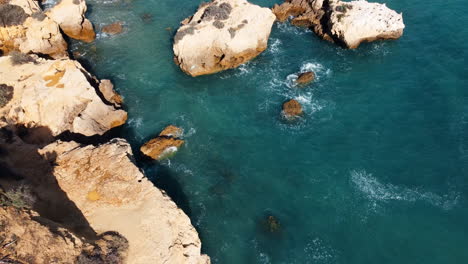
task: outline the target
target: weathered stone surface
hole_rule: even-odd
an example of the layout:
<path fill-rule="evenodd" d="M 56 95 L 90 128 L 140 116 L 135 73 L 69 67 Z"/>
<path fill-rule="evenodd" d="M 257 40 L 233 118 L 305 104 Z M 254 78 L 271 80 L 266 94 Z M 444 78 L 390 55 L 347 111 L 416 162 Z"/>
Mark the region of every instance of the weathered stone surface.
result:
<path fill-rule="evenodd" d="M 123 102 L 123 100 L 121 96 L 114 90 L 114 86 L 110 80 L 105 79 L 100 81 L 99 85 L 99 89 L 102 94 L 107 101 L 111 103 L 116 107 L 120 107 Z"/>
<path fill-rule="evenodd" d="M 300 73 L 296 81 L 299 84 L 303 84 L 301 85 L 307 84 L 311 82 L 315 79 L 315 75 L 314 72 L 309 71 L 309 72 Z"/>
<path fill-rule="evenodd" d="M 48 145 L 40 151 L 46 158 L 48 153 L 55 153 L 55 165 L 53 172 L 60 187 L 81 211 L 93 229 L 98 233 L 107 230 L 115 230 L 129 240 L 128 263 L 182 263 L 205 264 L 210 262 L 208 256 L 200 254 L 201 244 L 196 231 L 188 218 L 165 193 L 157 189 L 140 171 L 133 163 L 130 145 L 124 139 L 113 139 L 108 143 L 98 146 L 81 146 L 73 142 L 58 142 Z"/>
<path fill-rule="evenodd" d="M 85 0 L 62 0 L 56 4 L 56 5 L 46 12 L 46 14 L 60 25 L 60 27 L 66 35 L 74 39 L 80 40 L 86 42 L 92 42 L 95 38 L 95 34 L 92 23 L 87 19 L 86 20 L 85 15 L 87 8 Z"/>
<path fill-rule="evenodd" d="M 184 141 L 179 138 L 183 133 L 183 129 L 170 125 L 163 130 L 156 138 L 152 139 L 143 145 L 140 149 L 141 152 L 147 156 L 153 158 L 151 159 L 159 160 L 163 159 L 177 152 L 180 147 L 184 144 Z"/>
<path fill-rule="evenodd" d="M 9 260 L 20 261 L 19 263 L 35 263 L 39 264 L 60 263 L 74 263 L 76 259 L 81 253 L 84 243 L 75 235 L 59 225 L 46 219 L 42 218 L 36 213 L 32 211 L 13 207 L 0 206 L 0 257 L 8 256 Z"/>
<path fill-rule="evenodd" d="M 336 0 L 287 0 L 281 5 L 275 5 L 273 11 L 279 21 L 284 21 L 290 16 L 294 17 L 291 22 L 295 25 L 308 27 L 312 28 L 316 34 L 329 41 L 334 42 L 347 48 L 357 48 L 360 43 L 383 39 L 396 39 L 402 36 L 404 27 L 402 15 L 386 7 L 385 4 L 374 3 L 370 3 L 366 1 L 355 1 L 347 2 Z"/>
<path fill-rule="evenodd" d="M 293 118 L 299 116 L 303 114 L 303 112 L 301 104 L 297 101 L 293 99 L 291 99 L 283 104 L 283 115 L 287 118 Z"/>
<path fill-rule="evenodd" d="M 37 2 L 32 0 L 11 0 L 7 3 L 0 3 L 0 52 L 7 54 L 13 51 L 19 51 L 25 53 L 36 53 L 45 54 L 55 58 L 62 58 L 67 57 L 67 45 L 61 34 L 57 23 L 44 15 Z"/>
<path fill-rule="evenodd" d="M 107 25 L 106 25 L 102 27 L 102 32 L 103 32 L 107 34 L 114 35 L 122 33 L 123 29 L 122 22 L 114 22 L 114 23 Z"/>
<path fill-rule="evenodd" d="M 122 236 L 115 232 L 106 232 L 99 236 L 97 240 L 88 241 L 83 238 L 77 236 L 59 224 L 42 217 L 37 212 L 27 209 L 8 206 L 0 206 L 0 257 L 3 263 L 31 263 L 38 264 L 61 263 L 124 263 L 128 249 L 128 241 Z M 7 262 L 7 260 L 12 261 L 17 262 Z"/>
<path fill-rule="evenodd" d="M 267 48 L 268 39 L 275 17 L 270 9 L 260 7 L 252 4 L 244 0 L 219 0 L 206 3 L 201 5 L 196 13 L 190 18 L 183 21 L 174 38 L 174 44 L 173 48 L 176 62 L 184 72 L 192 76 L 196 76 L 215 73 L 224 70 L 236 67 L 250 60 L 255 57 Z"/>
<path fill-rule="evenodd" d="M 160 136 L 164 136 L 169 137 L 180 138 L 183 134 L 183 129 L 172 125 L 168 125 L 159 135 Z"/>
<path fill-rule="evenodd" d="M 124 124 L 127 118 L 127 113 L 103 102 L 90 82 L 91 78 L 90 74 L 86 72 L 78 62 L 66 59 L 62 60 L 47 60 L 36 57 L 34 62 L 20 63 L 15 64 L 12 56 L 0 57 L 0 83 L 14 88 L 13 97 L 4 107 L 0 108 L 0 115 L 4 117 L 0 122 L 17 125 L 22 124 L 28 127 L 47 127 L 51 132 L 55 136 L 67 131 L 88 136 L 104 133 L 110 129 Z"/>

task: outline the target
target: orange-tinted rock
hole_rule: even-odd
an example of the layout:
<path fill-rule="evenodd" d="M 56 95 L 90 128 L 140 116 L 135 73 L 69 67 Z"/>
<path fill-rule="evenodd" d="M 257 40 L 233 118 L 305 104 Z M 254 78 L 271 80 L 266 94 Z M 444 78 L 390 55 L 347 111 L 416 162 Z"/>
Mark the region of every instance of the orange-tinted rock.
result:
<path fill-rule="evenodd" d="M 167 126 L 159 135 L 160 136 L 174 137 L 177 138 L 181 137 L 183 133 L 183 131 L 181 128 L 171 125 Z"/>
<path fill-rule="evenodd" d="M 170 125 L 163 130 L 159 135 L 159 136 L 149 141 L 143 145 L 140 149 L 141 152 L 147 156 L 153 158 L 151 159 L 160 160 L 166 158 L 174 153 L 183 145 L 184 141 L 178 138 L 182 136 L 183 130 L 180 128 Z"/>
<path fill-rule="evenodd" d="M 103 26 L 101 31 L 107 34 L 113 35 L 120 34 L 123 30 L 122 22 L 116 22 L 111 24 Z"/>
<path fill-rule="evenodd" d="M 315 75 L 314 72 L 308 71 L 310 72 L 306 72 L 299 74 L 299 75 L 296 81 L 299 84 L 307 84 L 311 82 L 315 79 Z"/>
<path fill-rule="evenodd" d="M 293 99 L 291 99 L 283 104 L 283 113 L 287 118 L 296 117 L 302 115 L 303 112 L 302 107 L 299 102 Z"/>

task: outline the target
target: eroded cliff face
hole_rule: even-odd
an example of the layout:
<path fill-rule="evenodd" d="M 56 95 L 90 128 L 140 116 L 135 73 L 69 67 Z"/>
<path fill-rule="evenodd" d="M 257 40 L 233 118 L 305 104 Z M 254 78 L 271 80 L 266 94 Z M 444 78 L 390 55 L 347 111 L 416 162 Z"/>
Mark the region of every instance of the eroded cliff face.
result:
<path fill-rule="evenodd" d="M 108 143 L 98 146 L 82 146 L 73 142 L 54 142 L 39 151 L 46 157 L 51 153 L 55 153 L 53 173 L 60 187 L 74 203 L 81 212 L 94 230 L 99 233 L 108 230 L 113 230 L 118 232 L 128 239 L 129 243 L 128 263 L 209 263 L 209 257 L 200 254 L 201 244 L 196 231 L 191 224 L 189 219 L 165 193 L 155 188 L 133 163 L 130 145 L 124 139 L 113 139 Z"/>
<path fill-rule="evenodd" d="M 7 54 L 12 51 L 19 51 L 23 53 L 35 53 L 48 55 L 54 58 L 62 58 L 67 57 L 67 45 L 60 32 L 58 24 L 44 14 L 39 6 L 37 1 L 29 0 L 4 0 L 0 2 L 0 53 Z"/>
<path fill-rule="evenodd" d="M 176 62 L 184 72 L 192 76 L 196 76 L 215 73 L 224 70 L 236 67 L 250 60 L 255 57 L 267 48 L 268 39 L 275 17 L 269 9 L 254 5 L 244 0 L 216 0 L 208 3 L 202 4 L 193 16 L 183 21 L 174 38 L 174 43 L 173 48 Z"/>
<path fill-rule="evenodd" d="M 79 40 L 86 42 L 92 42 L 95 38 L 96 35 L 94 31 L 92 23 L 84 16 L 87 10 L 87 6 L 85 0 L 61 0 L 53 7 L 45 13 L 56 22 L 57 22 L 65 34 L 71 38 Z"/>
<path fill-rule="evenodd" d="M 298 26 L 310 27 L 316 34 L 324 39 L 338 44 L 347 48 L 356 48 L 363 42 L 385 39 L 397 39 L 402 36 L 405 27 L 403 21 L 402 15 L 390 9 L 384 4 L 374 3 L 370 3 L 366 1 L 355 1 L 347 2 L 336 0 L 286 0 L 284 4 L 274 6 L 273 11 L 279 21 L 284 22 L 288 17 L 292 16 L 291 23 Z"/>
<path fill-rule="evenodd" d="M 10 206 L 0 206 L 0 262 L 5 263 L 43 264 L 60 263 L 76 263 L 80 264 L 91 263 L 113 263 L 117 264 L 126 262 L 128 247 L 128 241 L 122 236 L 115 232 L 107 232 L 100 235 L 95 240 L 87 240 L 77 236 L 61 225 L 40 216 L 37 212 L 27 209 Z"/>
<path fill-rule="evenodd" d="M 67 59 L 57 60 L 48 60 L 22 54 L 0 57 L 0 90 L 8 90 L 11 98 L 0 106 L 0 113 L 2 117 L 0 124 L 19 124 L 29 127 L 47 127 L 54 137 L 66 131 L 82 134 L 86 136 L 101 135 L 110 129 L 124 124 L 127 118 L 127 113 L 102 99 L 92 85 L 94 81 L 89 73 L 76 61 Z"/>

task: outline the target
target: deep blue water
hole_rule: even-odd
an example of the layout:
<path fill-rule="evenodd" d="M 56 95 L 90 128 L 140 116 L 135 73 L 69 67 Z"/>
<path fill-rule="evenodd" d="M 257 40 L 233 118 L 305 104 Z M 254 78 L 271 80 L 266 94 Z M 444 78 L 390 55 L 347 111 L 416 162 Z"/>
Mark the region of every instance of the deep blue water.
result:
<path fill-rule="evenodd" d="M 185 128 L 186 144 L 174 157 L 159 164 L 140 160 L 149 178 L 168 192 L 190 217 L 200 234 L 204 252 L 210 255 L 213 263 L 392 263 L 431 264 L 468 263 L 468 42 L 468 6 L 465 0 L 403 1 L 385 0 L 389 7 L 403 13 L 406 26 L 404 35 L 400 40 L 365 44 L 356 50 L 345 50 L 317 38 L 312 32 L 286 24 L 274 24 L 268 50 L 251 62 L 236 69 L 213 75 L 194 78 L 184 75 L 173 62 L 172 39 L 180 21 L 194 13 L 201 0 L 136 0 L 112 1 L 88 0 L 89 17 L 97 27 L 116 21 L 124 21 L 124 33 L 116 36 L 99 35 L 94 44 L 73 43 L 73 50 L 81 52 L 87 58 L 80 61 L 99 78 L 110 78 L 124 97 L 130 120 L 122 133 L 132 144 L 135 154 L 140 146 L 170 123 Z M 305 108 L 305 118 L 293 124 L 283 122 L 280 117 L 281 103 L 295 97 Z M 302 69 L 313 69 L 318 76 L 317 81 L 303 89 L 291 87 L 290 77 Z M 280 223 L 280 231 L 271 234 L 264 226 L 268 215 L 274 215 Z M 252 0 L 251 2 L 268 7 L 282 1 Z"/>

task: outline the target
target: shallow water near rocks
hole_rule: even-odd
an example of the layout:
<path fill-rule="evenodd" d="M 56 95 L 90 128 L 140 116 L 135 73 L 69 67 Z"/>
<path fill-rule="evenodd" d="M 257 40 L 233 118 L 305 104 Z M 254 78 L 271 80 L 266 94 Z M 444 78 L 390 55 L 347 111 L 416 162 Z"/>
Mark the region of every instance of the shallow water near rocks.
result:
<path fill-rule="evenodd" d="M 97 28 L 116 21 L 124 21 L 124 33 L 112 37 L 101 33 L 93 44 L 73 43 L 71 48 L 85 56 L 79 61 L 100 78 L 110 78 L 124 98 L 130 118 L 122 133 L 131 143 L 141 165 L 150 179 L 166 191 L 190 217 L 200 234 L 204 252 L 210 255 L 214 263 L 468 263 L 468 66 L 466 46 L 468 14 L 465 0 L 414 1 L 386 0 L 388 7 L 404 13 L 406 32 L 400 40 L 365 44 L 356 50 L 344 50 L 317 38 L 312 32 L 286 24 L 274 24 L 268 50 L 246 65 L 214 75 L 192 78 L 183 74 L 173 62 L 172 38 L 181 20 L 193 14 L 200 0 L 118 1 L 88 0 L 89 16 Z M 184 128 L 186 144 L 175 156 L 158 164 L 140 160 L 137 149 L 147 140 L 156 135 L 169 123 Z M 292 97 L 304 106 L 305 116 L 296 123 L 284 122 L 280 116 L 281 104 Z M 301 89 L 294 88 L 295 73 L 307 70 L 315 71 L 317 81 Z M 251 0 L 256 4 L 269 7 L 282 1 Z M 269 227 L 268 216 L 275 216 L 275 228 Z"/>

